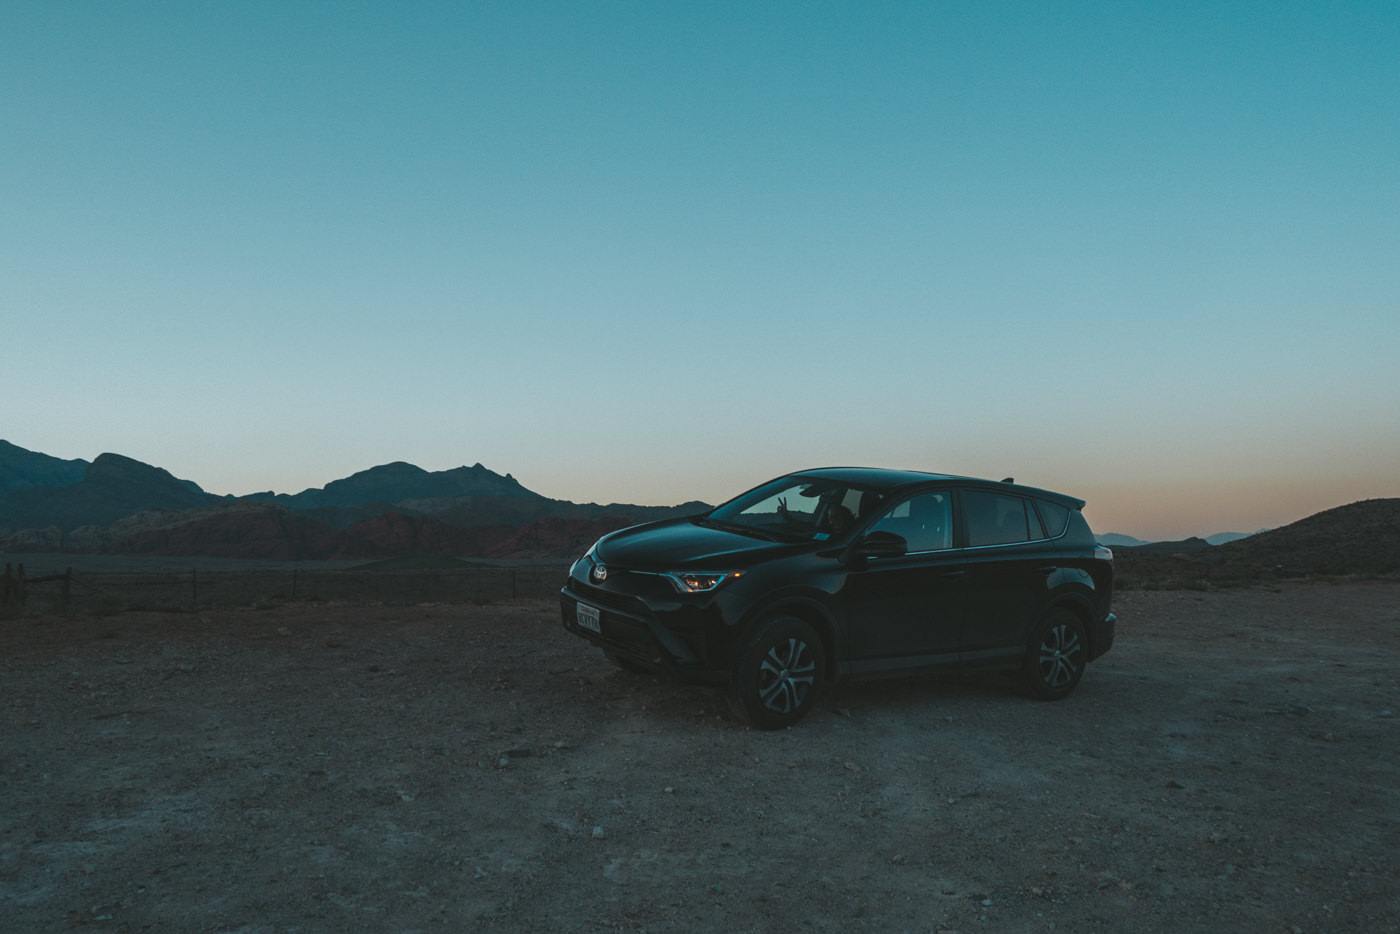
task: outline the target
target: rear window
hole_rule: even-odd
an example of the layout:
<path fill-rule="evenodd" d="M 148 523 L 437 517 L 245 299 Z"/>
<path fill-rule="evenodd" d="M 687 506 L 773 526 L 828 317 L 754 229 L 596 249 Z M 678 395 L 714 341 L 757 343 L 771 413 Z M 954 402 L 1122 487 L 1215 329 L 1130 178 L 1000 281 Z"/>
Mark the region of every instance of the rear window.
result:
<path fill-rule="evenodd" d="M 1051 538 L 1055 538 L 1063 534 L 1068 523 L 1070 510 L 1063 505 L 1038 498 L 1036 504 L 1043 520 L 1047 536 Z"/>
<path fill-rule="evenodd" d="M 972 547 L 1023 542 L 1030 540 L 1025 501 L 1019 497 L 1001 494 L 972 491 L 963 491 L 962 498 L 968 533 L 968 545 Z"/>

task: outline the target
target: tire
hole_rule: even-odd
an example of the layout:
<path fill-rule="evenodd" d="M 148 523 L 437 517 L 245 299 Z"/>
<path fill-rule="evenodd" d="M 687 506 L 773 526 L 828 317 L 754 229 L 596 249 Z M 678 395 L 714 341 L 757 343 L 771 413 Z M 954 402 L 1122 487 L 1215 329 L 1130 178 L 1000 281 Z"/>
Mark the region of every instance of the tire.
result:
<path fill-rule="evenodd" d="M 1082 677 L 1088 656 L 1088 646 L 1083 623 L 1078 616 L 1069 610 L 1059 609 L 1052 611 L 1033 629 L 1022 671 L 1023 684 L 1033 697 L 1044 700 L 1058 700 L 1070 696 Z"/>
<path fill-rule="evenodd" d="M 777 616 L 760 624 L 751 639 L 737 656 L 727 692 L 727 700 L 736 715 L 759 729 L 772 730 L 787 727 L 801 720 L 812 708 L 822 683 L 826 662 L 824 645 L 815 630 L 803 620 L 789 616 Z"/>
<path fill-rule="evenodd" d="M 642 675 L 653 674 L 652 670 L 641 664 L 607 650 L 604 650 L 604 654 L 613 665 L 621 670 L 633 674 Z"/>

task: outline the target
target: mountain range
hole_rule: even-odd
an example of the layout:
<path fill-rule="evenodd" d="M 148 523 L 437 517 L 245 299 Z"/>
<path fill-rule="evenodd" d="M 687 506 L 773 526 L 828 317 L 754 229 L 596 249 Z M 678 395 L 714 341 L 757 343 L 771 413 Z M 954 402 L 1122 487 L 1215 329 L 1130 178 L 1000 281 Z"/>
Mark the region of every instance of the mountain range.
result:
<path fill-rule="evenodd" d="M 1117 533 L 1105 533 L 1098 536 L 1100 543 L 1110 547 L 1140 547 L 1152 545 L 1169 545 L 1177 543 L 1140 539 L 1130 536 Z M 1270 530 L 1262 529 L 1252 533 L 1236 532 L 1228 532 L 1216 533 L 1200 538 L 1194 537 L 1182 541 L 1189 542 L 1202 542 L 1212 546 L 1225 544 L 1255 535 Z"/>
<path fill-rule="evenodd" d="M 696 501 L 672 507 L 584 504 L 550 499 L 525 488 L 509 475 L 498 474 L 481 465 L 431 472 L 402 461 L 375 467 L 297 494 L 262 493 L 241 497 L 215 495 L 164 470 L 117 454 L 105 453 L 91 461 L 59 459 L 0 440 L 0 552 L 138 553 L 287 559 L 378 558 L 417 554 L 478 555 L 492 557 L 550 557 L 576 554 L 603 533 L 628 524 L 704 511 L 708 505 Z"/>
<path fill-rule="evenodd" d="M 546 498 L 479 464 L 432 472 L 402 461 L 378 466 L 297 494 L 261 493 L 240 497 L 214 495 L 164 470 L 117 454 L 103 453 L 90 462 L 51 457 L 0 440 L 0 553 L 138 554 L 291 560 L 376 559 L 431 555 L 520 559 L 574 557 L 607 531 L 639 522 L 699 513 L 710 506 L 694 501 L 670 507 L 582 504 Z M 1400 570 L 1400 499 L 1377 499 L 1337 507 L 1274 530 L 1149 543 L 1110 534 L 1101 538 L 1113 547 L 1122 572 L 1138 577 L 1231 576 L 1262 567 L 1334 574 L 1393 574 Z"/>

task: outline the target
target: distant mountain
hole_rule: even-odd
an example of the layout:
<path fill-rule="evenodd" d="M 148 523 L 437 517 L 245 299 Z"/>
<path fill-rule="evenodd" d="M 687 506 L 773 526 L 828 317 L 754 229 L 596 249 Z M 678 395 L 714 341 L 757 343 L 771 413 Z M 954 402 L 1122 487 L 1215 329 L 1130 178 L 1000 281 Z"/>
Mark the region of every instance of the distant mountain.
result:
<path fill-rule="evenodd" d="M 1198 537 L 1192 537 L 1182 540 L 1143 543 L 1135 546 L 1118 546 L 1120 550 L 1146 554 L 1177 554 L 1195 552 L 1207 550 L 1213 547 L 1205 540 Z"/>
<path fill-rule="evenodd" d="M 1096 537 L 1099 543 L 1111 548 L 1116 547 L 1134 547 L 1149 544 L 1149 542 L 1135 538 L 1131 536 L 1115 533 L 1106 533 Z"/>
<path fill-rule="evenodd" d="M 358 472 L 346 478 L 330 482 L 323 488 L 306 490 L 297 494 L 256 494 L 246 499 L 275 501 L 297 511 L 307 511 L 315 509 L 358 508 L 371 503 L 395 504 L 411 500 L 439 500 L 473 496 L 511 497 L 527 500 L 544 500 L 542 496 L 525 489 L 512 476 L 496 474 L 479 463 L 470 468 L 464 466 L 450 470 L 431 472 L 404 462 L 394 462 Z"/>
<path fill-rule="evenodd" d="M 432 473 L 402 461 L 375 467 L 297 494 L 262 493 L 240 498 L 216 496 L 161 469 L 115 454 L 102 454 L 94 462 L 62 461 L 0 441 L 0 476 L 9 485 L 0 489 L 0 552 L 140 553 L 296 560 L 320 558 L 388 558 L 409 554 L 548 557 L 573 555 L 604 532 L 635 523 L 706 511 L 707 504 L 692 502 L 673 507 L 583 504 L 548 499 L 521 486 L 511 475 L 496 474 L 480 464 Z"/>
<path fill-rule="evenodd" d="M 6 441 L 0 439 L 0 498 L 9 493 L 39 487 L 63 487 L 75 484 L 82 480 L 89 463 L 83 460 L 65 460 L 21 448 Z M 3 525 L 3 513 L 0 513 L 0 525 Z"/>
<path fill-rule="evenodd" d="M 0 527 L 11 531 L 56 527 L 65 533 L 89 525 L 104 526 L 137 513 L 153 510 L 177 511 L 208 506 L 221 502 L 222 498 L 205 492 L 192 482 L 178 479 L 166 471 L 120 455 L 105 453 L 86 465 L 81 480 L 63 485 L 33 486 L 0 494 Z M 56 476 L 67 476 L 60 471 Z"/>
<path fill-rule="evenodd" d="M 1171 544 L 1138 539 L 1131 536 L 1114 533 L 1107 533 L 1097 537 L 1100 544 L 1112 547 L 1138 547 L 1155 544 Z M 1193 537 L 1184 541 L 1189 542 L 1202 540 L 1213 546 L 1227 543 L 1245 538 L 1258 533 L 1224 532 L 1212 534 L 1201 539 Z"/>

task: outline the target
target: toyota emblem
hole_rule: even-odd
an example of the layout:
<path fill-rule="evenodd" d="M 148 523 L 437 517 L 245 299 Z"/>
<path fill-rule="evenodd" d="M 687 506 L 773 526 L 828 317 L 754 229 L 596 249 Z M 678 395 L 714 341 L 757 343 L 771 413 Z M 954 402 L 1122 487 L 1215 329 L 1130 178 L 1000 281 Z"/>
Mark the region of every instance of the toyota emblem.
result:
<path fill-rule="evenodd" d="M 592 576 L 595 581 L 600 583 L 606 580 L 608 574 L 608 570 L 606 566 L 602 564 L 597 564 L 592 571 Z"/>

